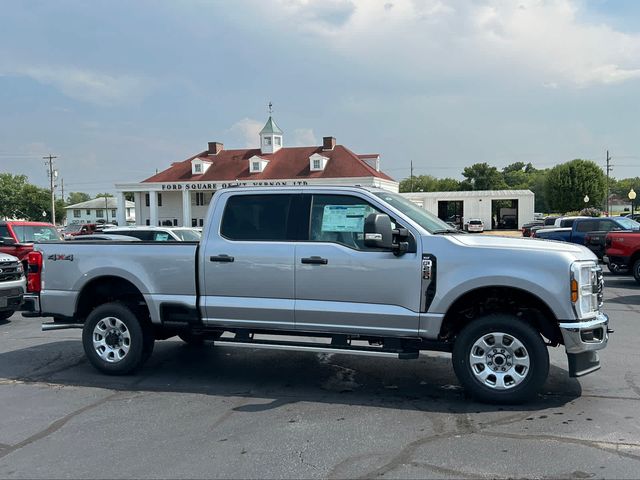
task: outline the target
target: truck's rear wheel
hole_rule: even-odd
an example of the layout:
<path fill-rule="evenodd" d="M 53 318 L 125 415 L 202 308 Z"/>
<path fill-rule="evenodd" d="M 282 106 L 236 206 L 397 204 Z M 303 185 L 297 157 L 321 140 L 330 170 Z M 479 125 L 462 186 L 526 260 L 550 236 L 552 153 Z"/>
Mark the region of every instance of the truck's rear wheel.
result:
<path fill-rule="evenodd" d="M 515 316 L 504 314 L 494 314 L 473 321 L 463 329 L 456 339 L 453 352 L 453 365 L 458 379 L 468 393 L 479 401 L 490 403 L 512 404 L 524 402 L 533 398 L 541 388 L 547 378 L 549 367 L 549 360 L 547 348 L 540 334 L 532 327 Z"/>
<path fill-rule="evenodd" d="M 152 348 L 149 344 L 149 327 L 146 323 L 140 321 L 128 306 L 119 302 L 114 302 L 99 306 L 90 313 L 83 327 L 83 345 L 86 356 L 95 368 L 104 373 L 116 375 L 121 375 L 129 373 L 141 366 L 148 357 Z"/>

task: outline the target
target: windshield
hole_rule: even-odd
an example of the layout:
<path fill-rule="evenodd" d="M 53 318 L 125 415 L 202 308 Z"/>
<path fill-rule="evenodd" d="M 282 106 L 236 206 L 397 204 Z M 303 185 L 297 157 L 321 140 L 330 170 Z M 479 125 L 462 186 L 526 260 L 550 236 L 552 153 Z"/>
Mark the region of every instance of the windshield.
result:
<path fill-rule="evenodd" d="M 452 231 L 451 226 L 425 210 L 419 207 L 409 200 L 399 194 L 387 192 L 371 192 L 376 196 L 395 208 L 402 213 L 418 224 L 427 231 L 431 233 L 446 231 Z"/>
<path fill-rule="evenodd" d="M 73 232 L 80 231 L 82 227 L 82 224 L 70 224 L 65 227 L 64 232 Z"/>
<path fill-rule="evenodd" d="M 20 243 L 44 242 L 51 241 L 59 241 L 61 240 L 59 235 L 55 228 L 47 226 L 36 226 L 14 225 L 12 228 Z"/>
<path fill-rule="evenodd" d="M 182 241 L 200 241 L 201 237 L 201 233 L 196 230 L 185 229 L 183 230 L 173 230 L 173 233 Z"/>
<path fill-rule="evenodd" d="M 618 219 L 618 223 L 623 229 L 628 230 L 639 230 L 640 228 L 640 223 L 625 217 L 622 217 Z"/>

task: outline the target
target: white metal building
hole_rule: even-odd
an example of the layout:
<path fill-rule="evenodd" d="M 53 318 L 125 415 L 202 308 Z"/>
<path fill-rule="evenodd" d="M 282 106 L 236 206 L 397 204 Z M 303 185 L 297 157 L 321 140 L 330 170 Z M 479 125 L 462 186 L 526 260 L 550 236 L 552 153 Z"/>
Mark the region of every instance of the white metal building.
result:
<path fill-rule="evenodd" d="M 443 192 L 415 192 L 402 194 L 413 202 L 433 214 L 446 221 L 450 221 L 462 225 L 470 219 L 477 218 L 482 220 L 486 230 L 499 229 L 520 229 L 522 225 L 534 219 L 534 193 L 529 190 L 497 190 L 493 191 L 465 191 Z"/>

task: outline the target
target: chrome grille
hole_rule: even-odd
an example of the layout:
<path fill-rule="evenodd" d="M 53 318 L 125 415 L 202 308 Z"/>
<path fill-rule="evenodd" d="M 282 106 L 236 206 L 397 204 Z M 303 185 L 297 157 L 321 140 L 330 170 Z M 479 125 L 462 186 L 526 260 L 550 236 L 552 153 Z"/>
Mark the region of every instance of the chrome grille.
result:
<path fill-rule="evenodd" d="M 23 274 L 18 270 L 20 264 L 17 262 L 0 262 L 0 282 L 19 280 Z"/>

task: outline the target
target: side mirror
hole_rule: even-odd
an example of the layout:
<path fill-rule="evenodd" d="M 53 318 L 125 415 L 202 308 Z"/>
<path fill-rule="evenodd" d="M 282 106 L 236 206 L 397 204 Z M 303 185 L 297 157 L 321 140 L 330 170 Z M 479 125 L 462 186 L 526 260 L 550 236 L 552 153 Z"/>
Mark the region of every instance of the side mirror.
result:
<path fill-rule="evenodd" d="M 8 246 L 12 246 L 16 244 L 16 241 L 11 237 L 0 237 L 0 244 Z"/>
<path fill-rule="evenodd" d="M 371 213 L 366 217 L 364 225 L 364 243 L 367 248 L 375 248 L 387 250 L 393 250 L 393 235 L 391 221 L 388 215 L 384 214 Z"/>

